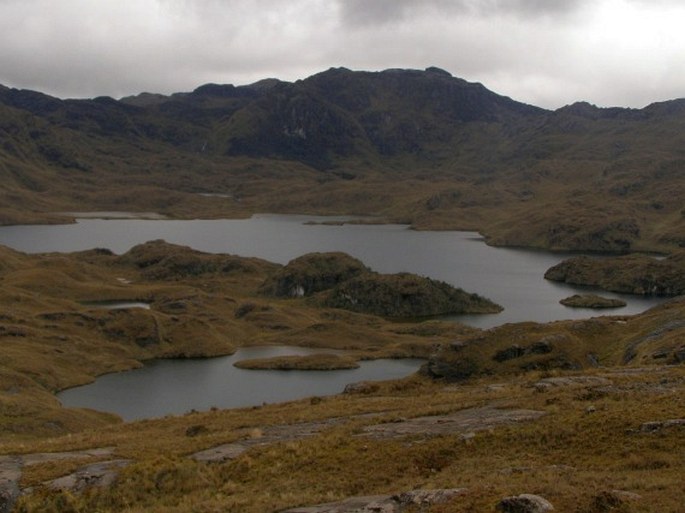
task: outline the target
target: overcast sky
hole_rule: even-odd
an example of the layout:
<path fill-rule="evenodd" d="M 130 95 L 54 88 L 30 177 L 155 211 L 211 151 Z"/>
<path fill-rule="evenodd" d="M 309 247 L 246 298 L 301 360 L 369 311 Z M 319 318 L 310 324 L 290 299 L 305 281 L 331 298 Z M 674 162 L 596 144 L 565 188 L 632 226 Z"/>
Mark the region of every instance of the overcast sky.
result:
<path fill-rule="evenodd" d="M 0 0 L 0 85 L 38 90 L 60 97 L 124 96 L 145 91 L 164 93 L 187 91 L 208 82 L 240 85 L 271 77 L 294 81 L 331 67 L 344 66 L 354 70 L 441 67 L 455 76 L 484 84 L 489 89 L 517 100 L 553 109 L 582 99 L 601 106 L 642 107 L 654 101 L 685 97 L 685 1 L 679 0 Z"/>

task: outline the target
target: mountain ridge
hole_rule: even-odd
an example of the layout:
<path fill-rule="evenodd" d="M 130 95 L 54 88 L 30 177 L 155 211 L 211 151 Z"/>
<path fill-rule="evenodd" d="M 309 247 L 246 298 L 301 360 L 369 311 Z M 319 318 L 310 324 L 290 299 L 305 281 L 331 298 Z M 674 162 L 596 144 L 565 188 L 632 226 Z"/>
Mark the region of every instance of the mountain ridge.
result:
<path fill-rule="evenodd" d="M 52 222 L 54 212 L 80 210 L 156 210 L 173 217 L 221 217 L 252 214 L 259 211 L 334 214 L 364 213 L 418 228 L 481 230 L 490 243 L 567 250 L 626 252 L 641 250 L 667 251 L 685 245 L 685 225 L 675 198 L 685 191 L 682 175 L 685 153 L 680 135 L 685 127 L 685 99 L 657 102 L 642 109 L 600 108 L 581 101 L 552 111 L 521 103 L 433 67 L 422 70 L 391 69 L 377 72 L 332 68 L 293 83 L 270 78 L 248 85 L 204 84 L 191 91 L 167 96 L 150 93 L 120 99 L 62 100 L 34 91 L 0 88 L 0 171 L 9 180 L 0 190 L 0 223 L 17 223 L 16 210 L 26 210 L 35 222 Z M 217 193 L 234 198 L 233 202 L 197 199 L 197 192 Z M 134 193 L 135 189 L 146 190 L 146 203 Z"/>

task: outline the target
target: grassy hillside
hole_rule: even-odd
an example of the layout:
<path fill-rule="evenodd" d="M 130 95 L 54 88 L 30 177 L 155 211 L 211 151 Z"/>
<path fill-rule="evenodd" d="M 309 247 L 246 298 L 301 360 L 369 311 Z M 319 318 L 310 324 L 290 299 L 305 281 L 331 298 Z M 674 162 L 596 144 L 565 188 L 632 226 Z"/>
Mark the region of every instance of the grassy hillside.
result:
<path fill-rule="evenodd" d="M 7 438 L 63 433 L 113 420 L 110 416 L 60 408 L 52 392 L 91 381 L 100 374 L 137 367 L 150 358 L 214 356 L 233 353 L 237 347 L 249 345 L 301 345 L 353 350 L 353 360 L 363 358 L 427 356 L 436 340 L 445 340 L 473 329 L 450 323 L 429 323 L 426 332 L 390 323 L 378 317 L 321 307 L 304 299 L 277 299 L 265 297 L 259 292 L 283 267 L 262 260 L 204 253 L 156 240 L 135 247 L 121 256 L 102 249 L 70 254 L 27 255 L 1 247 L 0 271 L 2 315 L 0 319 L 0 378 L 3 384 L 0 400 L 5 414 L 0 415 L 0 433 Z M 149 309 L 130 307 L 119 309 L 103 308 L 113 301 L 148 303 Z"/>
<path fill-rule="evenodd" d="M 274 512 L 365 496 L 396 503 L 403 492 L 459 488 L 441 504 L 404 504 L 403 512 L 493 512 L 502 497 L 532 492 L 549 500 L 558 512 L 682 512 L 685 429 L 685 300 L 678 296 L 638 316 L 601 316 L 585 320 L 508 324 L 486 330 L 416 317 L 463 307 L 482 312 L 497 306 L 434 281 L 407 275 L 380 276 L 345 254 L 306 254 L 286 266 L 151 241 L 118 256 L 103 248 L 78 253 L 29 255 L 0 247 L 0 511 L 39 512 Z M 636 293 L 678 294 L 685 233 L 683 210 L 685 102 L 677 100 L 640 109 L 600 109 L 581 102 L 553 112 L 522 104 L 434 68 L 367 73 L 335 68 L 295 83 L 268 80 L 241 87 L 211 84 L 170 96 L 147 94 L 123 99 L 59 100 L 37 92 L 0 88 L 0 224 L 69 222 L 73 211 L 152 211 L 174 218 L 246 216 L 258 212 L 374 215 L 377 222 L 404 222 L 418 229 L 478 229 L 491 244 L 622 253 L 644 250 L 672 253 L 664 260 L 638 256 L 571 260 L 548 272 L 548 278 Z M 342 394 L 277 404 L 124 423 L 114 415 L 89 410 L 62 408 L 53 393 L 105 374 L 138 367 L 149 359 L 224 355 L 248 345 L 300 345 L 345 351 L 333 354 L 241 362 L 246 368 L 324 370 L 355 366 L 360 359 L 418 357 L 427 360 L 417 375 L 391 382 L 351 384 Z M 104 308 L 119 300 L 148 307 Z"/>
<path fill-rule="evenodd" d="M 466 488 L 446 505 L 431 507 L 430 511 L 492 511 L 501 497 L 526 492 L 541 494 L 562 511 L 651 511 L 678 512 L 681 504 L 683 426 L 685 301 L 677 298 L 642 314 L 540 324 L 520 323 L 484 330 L 435 321 L 391 323 L 382 318 L 317 306 L 307 298 L 269 298 L 259 291 L 284 269 L 260 260 L 208 254 L 154 240 L 119 256 L 103 249 L 71 254 L 27 255 L 3 248 L 0 269 L 3 311 L 0 321 L 0 455 L 2 490 L 16 500 L 16 511 L 206 511 L 228 509 L 239 512 L 275 511 L 362 495 L 394 494 L 419 488 Z M 136 367 L 149 358 L 227 354 L 248 344 L 294 344 L 350 350 L 344 355 L 245 362 L 246 367 L 326 369 L 353 366 L 356 359 L 415 356 L 428 359 L 420 374 L 396 382 L 356 384 L 340 395 L 239 410 L 217 410 L 125 424 L 110 414 L 61 407 L 52 394 L 56 390 L 92 380 L 98 374 Z M 117 300 L 146 302 L 151 308 L 103 309 L 97 304 Z M 29 490 L 22 498 L 13 494 L 20 489 Z"/>
<path fill-rule="evenodd" d="M 192 92 L 168 96 L 146 95 L 116 101 L 109 98 L 64 101 L 29 91 L 0 88 L 0 155 L 2 222 L 54 222 L 54 212 L 88 210 L 156 211 L 174 217 L 211 217 L 244 216 L 259 211 L 334 214 L 370 214 L 422 228 L 478 229 L 494 244 L 611 252 L 646 250 L 671 251 L 685 242 L 685 228 L 680 199 L 683 195 L 683 148 L 679 136 L 685 127 L 685 106 L 679 99 L 641 109 L 600 109 L 581 102 L 552 112 L 522 104 L 432 68 L 425 70 L 392 70 L 376 73 L 332 69 L 295 83 L 269 81 L 248 86 L 205 85 Z"/>

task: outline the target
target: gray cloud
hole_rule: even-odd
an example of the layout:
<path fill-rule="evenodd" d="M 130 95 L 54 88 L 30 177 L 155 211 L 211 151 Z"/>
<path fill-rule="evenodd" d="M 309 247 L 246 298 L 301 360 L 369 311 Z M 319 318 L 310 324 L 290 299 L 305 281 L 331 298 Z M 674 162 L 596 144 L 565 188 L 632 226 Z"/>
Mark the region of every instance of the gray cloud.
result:
<path fill-rule="evenodd" d="M 342 21 L 348 27 L 361 27 L 380 24 L 399 22 L 409 20 L 416 16 L 494 16 L 499 15 L 529 17 L 556 16 L 574 12 L 588 0 L 370 0 L 338 0 Z"/>
<path fill-rule="evenodd" d="M 519 100 L 548 107 L 558 107 L 581 98 L 601 105 L 640 105 L 685 94 L 685 69 L 681 63 L 685 37 L 678 23 L 685 15 L 685 5 L 671 0 L 449 0 L 215 0 L 0 0 L 0 84 L 35 89 L 63 97 L 121 96 L 145 91 L 166 93 L 190 90 L 205 82 L 244 84 L 270 76 L 292 81 L 333 66 L 372 70 L 394 67 L 422 68 L 435 64 L 466 80 L 482 82 L 486 87 Z"/>

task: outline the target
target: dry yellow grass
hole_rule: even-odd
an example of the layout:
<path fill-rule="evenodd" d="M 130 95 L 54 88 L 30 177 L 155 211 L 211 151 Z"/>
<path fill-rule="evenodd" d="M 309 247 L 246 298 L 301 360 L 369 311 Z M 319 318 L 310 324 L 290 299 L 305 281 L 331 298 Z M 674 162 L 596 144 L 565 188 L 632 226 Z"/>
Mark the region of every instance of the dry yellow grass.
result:
<path fill-rule="evenodd" d="M 32 448 L 63 450 L 83 447 L 116 445 L 116 456 L 133 457 L 137 462 L 122 472 L 118 484 L 110 489 L 92 491 L 82 495 L 35 493 L 22 499 L 18 511 L 139 511 L 212 511 L 263 512 L 335 500 L 354 495 L 394 493 L 415 488 L 466 487 L 469 492 L 444 509 L 437 506 L 430 511 L 491 511 L 502 496 L 526 492 L 543 495 L 561 511 L 592 512 L 597 496 L 612 490 L 625 490 L 642 496 L 625 511 L 641 512 L 656 511 L 675 513 L 680 512 L 685 459 L 680 448 L 685 440 L 682 426 L 649 433 L 639 430 L 643 422 L 678 418 L 685 409 L 685 377 L 682 366 L 630 374 L 608 371 L 597 372 L 613 382 L 606 390 L 588 386 L 560 386 L 541 392 L 532 385 L 545 375 L 533 373 L 498 381 L 496 387 L 486 378 L 452 386 L 415 378 L 384 384 L 372 395 L 331 397 L 315 403 L 305 400 L 247 410 L 208 412 L 164 420 L 146 421 L 45 441 Z M 419 416 L 441 414 L 492 403 L 501 408 L 522 407 L 544 411 L 547 415 L 536 421 L 495 428 L 465 438 L 459 434 L 429 437 L 419 435 L 385 440 L 362 436 L 363 426 Z M 325 430 L 318 436 L 254 448 L 230 462 L 205 464 L 187 459 L 190 452 L 247 437 L 272 425 L 372 413 L 379 416 L 350 418 L 349 422 Z M 32 472 L 31 482 L 73 469 L 69 462 L 58 472 L 54 465 Z M 187 427 L 205 425 L 205 434 L 188 438 Z"/>
<path fill-rule="evenodd" d="M 675 299 L 641 315 L 544 324 L 520 323 L 484 331 L 436 321 L 398 323 L 345 311 L 313 307 L 305 300 L 274 300 L 258 295 L 259 286 L 276 267 L 256 260 L 227 263 L 225 256 L 210 257 L 156 243 L 123 258 L 101 252 L 28 256 L 5 249 L 0 274 L 3 284 L 0 300 L 6 307 L 0 319 L 0 406 L 0 454 L 26 454 L 114 447 L 112 458 L 133 459 L 112 488 L 87 490 L 84 494 L 52 492 L 39 484 L 74 471 L 84 460 L 43 463 L 27 468 L 21 485 L 36 488 L 20 500 L 17 511 L 67 511 L 135 512 L 230 511 L 254 513 L 335 500 L 352 495 L 393 493 L 415 488 L 466 487 L 469 492 L 445 508 L 436 505 L 431 511 L 491 511 L 502 496 L 526 492 L 542 494 L 561 511 L 600 512 L 607 493 L 617 489 L 639 494 L 643 498 L 623 507 L 626 511 L 679 513 L 681 507 L 684 433 L 680 425 L 650 432 L 639 429 L 642 423 L 682 418 L 685 407 L 685 366 L 655 366 L 671 359 L 682 346 L 684 301 Z M 103 413 L 61 408 L 51 393 L 106 372 L 130 368 L 151 357 L 231 353 L 239 345 L 285 343 L 355 350 L 354 358 L 432 356 L 451 366 L 469 363 L 470 377 L 455 384 L 416 376 L 367 388 L 367 393 L 340 395 L 244 409 L 193 413 L 184 416 L 123 423 Z M 487 406 L 537 410 L 546 414 L 538 420 L 475 432 L 383 439 L 364 436 L 364 427 L 430 415 L 441 415 Z M 255 446 L 230 462 L 205 464 L 188 458 L 194 452 L 242 440 L 263 440 L 276 426 L 339 419 L 314 436 Z M 148 301 L 152 309 L 103 310 L 84 305 L 82 301 L 115 300 Z M 560 386 L 535 386 L 540 379 L 578 376 L 608 380 L 597 385 L 583 379 Z M 513 358 L 498 358 L 513 345 L 526 349 L 542 342 L 549 344 L 542 353 L 529 352 Z M 594 368 L 588 353 L 602 366 Z M 138 268 L 139 261 L 157 262 Z"/>

